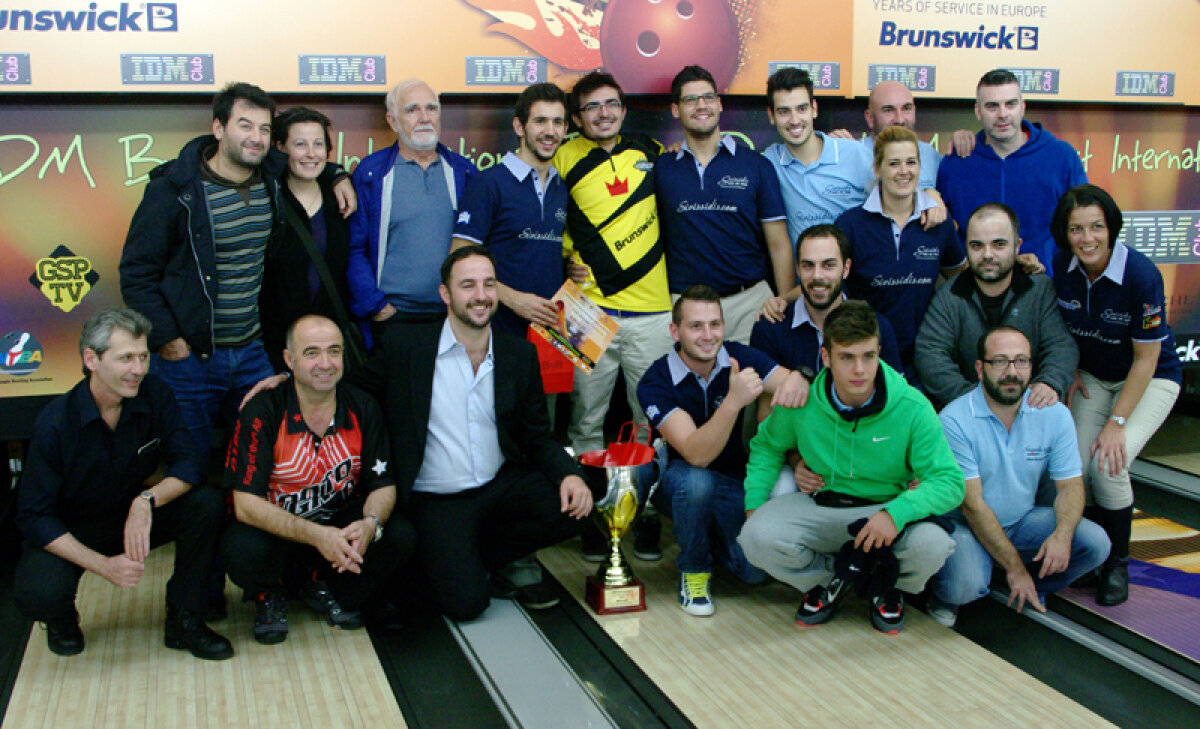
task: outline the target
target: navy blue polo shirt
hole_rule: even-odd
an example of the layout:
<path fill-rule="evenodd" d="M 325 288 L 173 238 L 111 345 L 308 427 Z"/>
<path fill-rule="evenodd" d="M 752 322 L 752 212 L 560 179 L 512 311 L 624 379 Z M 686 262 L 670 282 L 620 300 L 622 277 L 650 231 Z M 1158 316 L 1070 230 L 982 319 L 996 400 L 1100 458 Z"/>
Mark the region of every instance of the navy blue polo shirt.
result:
<path fill-rule="evenodd" d="M 706 166 L 701 166 L 685 143 L 675 155 L 660 155 L 654 166 L 655 190 L 661 222 L 661 235 L 665 246 L 669 289 L 677 294 L 693 284 L 708 284 L 722 296 L 728 296 L 769 277 L 771 267 L 761 223 L 786 219 L 778 178 L 769 161 L 746 147 L 738 145 L 731 136 L 723 136 L 716 154 Z"/>
<path fill-rule="evenodd" d="M 801 371 L 810 381 L 823 367 L 820 351 L 823 341 L 823 334 L 812 321 L 806 306 L 799 300 L 788 305 L 781 320 L 773 323 L 762 317 L 754 324 L 749 345 L 786 368 Z M 898 346 L 893 328 L 885 316 L 877 314 L 880 333 L 880 358 L 898 371 L 902 371 Z"/>
<path fill-rule="evenodd" d="M 920 216 L 924 209 L 937 206 L 925 193 L 920 192 L 912 215 L 901 228 L 882 213 L 879 189 L 875 188 L 863 206 L 848 210 L 839 217 L 836 224 L 848 237 L 853 247 L 851 271 L 845 286 L 850 297 L 867 301 L 877 313 L 886 316 L 893 325 L 906 375 L 916 375 L 910 365 L 917 332 L 933 296 L 939 272 L 961 266 L 966 259 L 952 221 L 948 220 L 928 231 L 921 226 Z"/>
<path fill-rule="evenodd" d="M 566 185 L 552 166 L 546 181 L 539 181 L 537 171 L 510 151 L 500 163 L 485 170 L 473 179 L 464 194 L 454 232 L 454 236 L 488 247 L 495 257 L 498 281 L 516 290 L 550 299 L 565 281 L 562 242 L 568 196 Z M 501 304 L 494 321 L 503 330 L 524 338 L 529 323 Z"/>
<path fill-rule="evenodd" d="M 1142 253 L 1117 241 L 1112 250 L 1109 262 L 1101 276 L 1090 283 L 1077 258 L 1069 252 L 1059 250 L 1053 261 L 1054 280 L 1061 314 L 1079 349 L 1079 367 L 1103 381 L 1123 383 L 1133 365 L 1133 342 L 1161 342 L 1161 350 L 1154 377 L 1182 384 L 1182 367 L 1171 330 L 1166 321 L 1163 279 L 1156 266 Z"/>
<path fill-rule="evenodd" d="M 657 429 L 675 410 L 682 410 L 690 415 L 697 428 L 703 426 L 722 403 L 729 390 L 730 370 L 730 357 L 736 358 L 741 369 L 753 368 L 765 382 L 778 366 L 769 357 L 754 349 L 736 342 L 726 341 L 719 352 L 712 371 L 707 380 L 703 380 L 687 367 L 679 355 L 677 345 L 665 356 L 658 359 L 649 367 L 639 383 L 637 390 L 638 399 L 651 425 Z M 747 456 L 740 437 L 742 412 L 723 450 L 709 465 L 708 469 L 736 479 L 744 479 Z M 670 460 L 681 459 L 681 455 L 668 444 Z"/>

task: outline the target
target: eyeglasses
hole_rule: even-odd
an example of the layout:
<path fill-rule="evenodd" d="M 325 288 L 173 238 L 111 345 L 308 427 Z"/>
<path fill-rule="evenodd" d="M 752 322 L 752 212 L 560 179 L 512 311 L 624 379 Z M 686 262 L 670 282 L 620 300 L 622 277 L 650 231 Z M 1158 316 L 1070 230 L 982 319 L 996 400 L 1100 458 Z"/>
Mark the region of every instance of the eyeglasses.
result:
<path fill-rule="evenodd" d="M 1000 356 L 989 359 L 982 359 L 996 372 L 1005 372 L 1011 364 L 1018 370 L 1028 370 L 1032 364 L 1031 358 L 1027 356 L 1022 355 L 1011 359 L 1006 356 Z"/>
<path fill-rule="evenodd" d="M 583 114 L 592 114 L 598 111 L 602 108 L 612 111 L 616 111 L 622 108 L 623 104 L 621 100 L 617 98 L 610 98 L 603 101 L 594 101 L 583 105 L 580 110 Z"/>
<path fill-rule="evenodd" d="M 706 92 L 708 93 L 700 94 L 686 95 L 681 97 L 680 102 L 683 105 L 688 106 L 692 106 L 703 100 L 707 104 L 711 104 L 715 102 L 718 97 L 716 93 L 712 92 Z"/>

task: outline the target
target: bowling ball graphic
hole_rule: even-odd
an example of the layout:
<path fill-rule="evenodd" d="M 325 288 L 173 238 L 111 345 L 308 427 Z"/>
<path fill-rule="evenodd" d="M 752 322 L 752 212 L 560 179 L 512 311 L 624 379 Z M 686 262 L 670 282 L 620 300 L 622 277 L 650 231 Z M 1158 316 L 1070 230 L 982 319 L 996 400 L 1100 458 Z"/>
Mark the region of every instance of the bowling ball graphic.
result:
<path fill-rule="evenodd" d="M 613 74 L 627 93 L 669 93 L 672 78 L 686 65 L 698 64 L 711 72 L 720 92 L 729 86 L 738 70 L 739 38 L 737 21 L 726 0 L 611 0 L 605 9 L 600 29 L 600 50 L 606 69 Z"/>

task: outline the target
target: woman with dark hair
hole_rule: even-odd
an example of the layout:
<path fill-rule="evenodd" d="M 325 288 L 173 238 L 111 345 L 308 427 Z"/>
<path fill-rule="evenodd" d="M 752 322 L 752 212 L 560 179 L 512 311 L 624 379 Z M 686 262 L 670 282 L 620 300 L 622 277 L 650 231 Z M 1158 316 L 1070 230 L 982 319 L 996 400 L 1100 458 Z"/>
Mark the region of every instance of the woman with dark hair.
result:
<path fill-rule="evenodd" d="M 922 212 L 938 207 L 939 203 L 918 187 L 921 168 L 917 138 L 913 132 L 903 127 L 893 126 L 880 131 L 874 142 L 874 169 L 878 183 L 861 206 L 847 210 L 838 217 L 836 224 L 852 243 L 852 263 L 846 285 L 849 297 L 866 301 L 893 325 L 906 380 L 919 387 L 913 359 L 917 330 L 932 299 L 939 274 L 949 277 L 966 266 L 966 258 L 951 221 L 944 221 L 926 230 L 921 223 Z"/>
<path fill-rule="evenodd" d="M 330 185 L 318 178 L 326 166 L 330 147 L 330 120 L 323 114 L 307 107 L 297 107 L 279 114 L 273 121 L 272 137 L 275 147 L 287 156 L 286 184 L 283 189 L 281 215 L 283 227 L 278 241 L 271 247 L 265 265 L 260 307 L 264 345 L 277 370 L 283 370 L 282 354 L 287 328 L 299 317 L 308 314 L 320 314 L 336 322 L 342 330 L 347 349 L 353 348 L 356 334 L 348 317 L 348 292 L 346 279 L 349 239 L 348 221 L 340 213 Z"/>
<path fill-rule="evenodd" d="M 1096 600 L 1101 605 L 1118 605 L 1128 598 L 1128 560 L 1133 498 L 1128 466 L 1168 416 L 1181 388 L 1182 367 L 1166 317 L 1162 275 L 1146 256 L 1116 240 L 1123 224 L 1121 211 L 1110 195 L 1098 186 L 1088 184 L 1070 188 L 1059 201 L 1051 222 L 1051 232 L 1059 249 L 1052 265 L 1061 313 L 1079 348 L 1079 368 L 1066 398 L 1076 425 L 1085 482 L 1093 504 L 1084 514 L 1104 528 L 1113 543 L 1110 556 L 1100 569 Z"/>

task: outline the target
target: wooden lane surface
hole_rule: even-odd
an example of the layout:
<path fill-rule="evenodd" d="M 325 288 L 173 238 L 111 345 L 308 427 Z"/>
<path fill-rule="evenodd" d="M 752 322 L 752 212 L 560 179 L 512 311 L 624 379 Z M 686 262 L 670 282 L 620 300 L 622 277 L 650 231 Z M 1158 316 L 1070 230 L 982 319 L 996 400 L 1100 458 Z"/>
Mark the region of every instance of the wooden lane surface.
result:
<path fill-rule="evenodd" d="M 678 577 L 673 564 L 678 549 L 672 546 L 656 564 L 630 559 L 636 574 L 647 584 L 647 612 L 593 618 L 699 729 L 746 727 L 946 727 L 950 729 L 1045 726 L 1097 729 L 1110 723 L 916 610 L 906 610 L 906 627 L 897 637 L 880 634 L 870 626 L 866 603 L 850 596 L 830 624 L 799 629 L 792 618 L 801 596 L 779 583 L 749 588 L 718 572 L 713 581 L 716 616 L 696 619 L 680 611 L 675 596 Z M 578 539 L 538 553 L 542 563 L 582 602 L 584 578 L 597 568 L 581 559 Z M 1064 666 L 1062 670 L 1083 670 L 1087 668 Z"/>
<path fill-rule="evenodd" d="M 253 604 L 240 602 L 241 590 L 227 585 L 229 618 L 212 626 L 233 641 L 236 655 L 232 660 L 216 662 L 198 660 L 186 652 L 167 649 L 163 644 L 165 586 L 173 568 L 173 544 L 152 551 L 141 586 L 133 590 L 121 590 L 94 575 L 84 574 L 77 601 L 87 649 L 78 656 L 63 659 L 47 651 L 45 632 L 35 624 L 3 723 L 3 729 L 96 729 L 142 727 L 149 729 L 227 729 L 235 727 L 302 729 L 405 727 L 405 722 L 366 631 L 334 631 L 297 600 L 289 604 L 289 638 L 276 646 L 261 646 L 252 639 Z"/>

